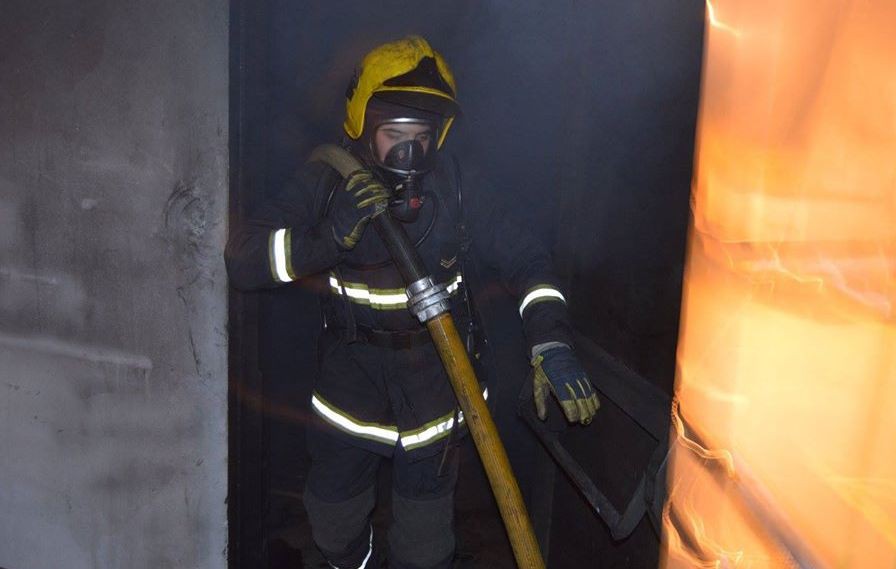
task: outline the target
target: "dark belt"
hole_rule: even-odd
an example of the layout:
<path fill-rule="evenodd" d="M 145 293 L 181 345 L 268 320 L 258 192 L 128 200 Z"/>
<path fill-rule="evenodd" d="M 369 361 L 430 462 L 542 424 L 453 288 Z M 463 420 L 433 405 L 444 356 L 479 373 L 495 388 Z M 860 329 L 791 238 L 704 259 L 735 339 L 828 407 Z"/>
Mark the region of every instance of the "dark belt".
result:
<path fill-rule="evenodd" d="M 358 324 L 356 327 L 358 339 L 369 344 L 379 347 L 394 349 L 410 349 L 426 345 L 432 342 L 429 332 L 425 327 L 418 330 L 396 331 L 381 330 Z"/>

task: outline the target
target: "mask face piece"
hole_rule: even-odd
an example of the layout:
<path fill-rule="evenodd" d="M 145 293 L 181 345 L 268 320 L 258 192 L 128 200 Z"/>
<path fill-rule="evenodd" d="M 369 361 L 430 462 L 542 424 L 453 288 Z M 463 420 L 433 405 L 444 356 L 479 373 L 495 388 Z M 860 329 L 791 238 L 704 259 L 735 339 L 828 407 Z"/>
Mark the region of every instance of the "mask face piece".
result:
<path fill-rule="evenodd" d="M 418 119 L 393 119 L 378 126 L 375 137 L 371 142 L 371 153 L 378 166 L 387 171 L 402 177 L 412 176 L 426 172 L 434 166 L 436 150 L 437 128 L 432 122 Z"/>
<path fill-rule="evenodd" d="M 396 144 L 388 151 L 382 165 L 391 171 L 398 173 L 417 171 L 421 171 L 425 164 L 426 158 L 426 152 L 421 142 L 417 140 L 408 140 Z"/>
<path fill-rule="evenodd" d="M 396 194 L 390 205 L 390 209 L 393 216 L 403 222 L 408 223 L 415 222 L 418 218 L 423 201 L 419 191 L 418 183 L 419 174 L 429 169 L 427 165 L 427 152 L 420 140 L 407 140 L 393 145 L 386 154 L 382 167 L 394 174 L 398 174 L 399 178 L 395 186 Z"/>

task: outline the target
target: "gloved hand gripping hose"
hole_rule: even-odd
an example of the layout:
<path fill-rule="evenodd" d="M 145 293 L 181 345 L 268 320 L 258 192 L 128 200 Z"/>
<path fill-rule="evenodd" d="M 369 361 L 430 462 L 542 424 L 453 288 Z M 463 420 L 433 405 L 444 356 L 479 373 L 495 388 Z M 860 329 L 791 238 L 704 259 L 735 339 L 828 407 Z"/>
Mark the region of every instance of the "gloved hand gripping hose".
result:
<path fill-rule="evenodd" d="M 387 208 L 391 193 L 373 175 L 369 170 L 360 168 L 347 176 L 345 187 L 334 194 L 332 207 L 329 212 L 328 216 L 332 225 L 333 237 L 342 248 L 347 250 L 355 247 L 369 221 L 383 213 Z"/>
<path fill-rule="evenodd" d="M 432 280 L 416 250 L 401 225 L 386 212 L 375 217 L 373 222 L 408 287 L 409 305 L 416 315 L 427 326 L 454 389 L 467 424 L 483 463 L 505 525 L 518 566 L 524 569 L 541 569 L 545 567 L 517 482 L 512 472 L 506 452 L 501 442 L 494 422 L 479 389 L 479 385 L 465 348 L 448 310 L 447 295 L 432 284 Z M 309 160 L 326 162 L 346 177 L 361 167 L 355 158 L 341 148 L 330 144 L 315 148 Z"/>

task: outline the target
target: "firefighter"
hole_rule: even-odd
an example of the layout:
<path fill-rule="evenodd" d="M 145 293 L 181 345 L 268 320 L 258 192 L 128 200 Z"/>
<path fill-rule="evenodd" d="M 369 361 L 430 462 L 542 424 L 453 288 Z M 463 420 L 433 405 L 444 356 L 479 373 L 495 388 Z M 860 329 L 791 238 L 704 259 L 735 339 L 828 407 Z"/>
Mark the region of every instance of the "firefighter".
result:
<path fill-rule="evenodd" d="M 543 420 L 549 391 L 557 398 L 568 421 L 589 424 L 600 403 L 575 355 L 564 297 L 553 274 L 549 255 L 524 227 L 514 223 L 498 203 L 496 191 L 473 172 L 462 169 L 456 160 L 440 151 L 459 111 L 454 77 L 442 57 L 422 38 L 413 36 L 374 48 L 363 60 L 346 90 L 345 147 L 366 167 L 343 179 L 332 167 L 320 162 L 307 162 L 288 185 L 231 234 L 225 253 L 231 284 L 244 291 L 299 282 L 321 286 L 324 330 L 319 344 L 320 372 L 310 403 L 318 427 L 307 429 L 311 464 L 303 497 L 315 542 L 332 567 L 349 569 L 378 566 L 370 517 L 376 501 L 376 472 L 384 457 L 393 462 L 392 519 L 388 534 L 389 566 L 396 569 L 449 567 L 454 556 L 453 495 L 457 474 L 456 460 L 446 460 L 448 447 L 464 428 L 452 388 L 426 329 L 409 311 L 403 282 L 377 232 L 366 229 L 373 218 L 386 212 L 400 220 L 437 283 L 443 283 L 452 297 L 452 313 L 462 330 L 473 330 L 474 311 L 463 269 L 470 257 L 497 269 L 510 292 L 516 296 L 535 374 L 535 405 Z"/>

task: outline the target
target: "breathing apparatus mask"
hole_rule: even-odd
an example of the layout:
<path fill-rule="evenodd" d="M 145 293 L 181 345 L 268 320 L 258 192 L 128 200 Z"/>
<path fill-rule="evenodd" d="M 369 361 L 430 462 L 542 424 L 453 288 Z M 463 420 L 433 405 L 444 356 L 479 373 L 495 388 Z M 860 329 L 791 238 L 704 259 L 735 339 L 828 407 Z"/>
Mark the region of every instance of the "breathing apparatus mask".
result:
<path fill-rule="evenodd" d="M 390 205 L 392 216 L 404 222 L 414 222 L 418 218 L 421 208 L 429 196 L 423 191 L 422 180 L 425 174 L 434 168 L 437 154 L 437 142 L 442 121 L 438 115 L 425 111 L 372 100 L 369 107 L 364 136 L 360 142 L 365 146 L 360 150 L 380 179 L 395 190 Z"/>

